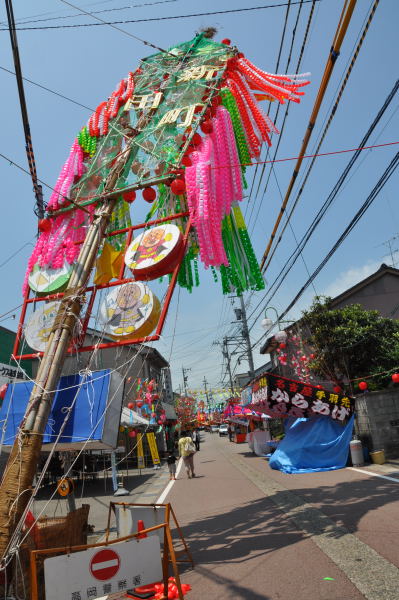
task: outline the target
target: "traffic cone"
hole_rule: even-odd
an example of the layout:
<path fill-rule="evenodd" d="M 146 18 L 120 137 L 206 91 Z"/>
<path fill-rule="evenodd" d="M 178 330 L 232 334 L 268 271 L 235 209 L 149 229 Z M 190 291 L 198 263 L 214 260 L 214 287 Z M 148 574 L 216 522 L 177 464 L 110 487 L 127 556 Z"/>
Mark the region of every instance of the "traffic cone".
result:
<path fill-rule="evenodd" d="M 145 526 L 143 520 L 139 519 L 137 523 L 137 532 L 138 530 L 139 534 L 137 537 L 140 539 L 146 538 L 147 537 L 147 533 L 140 533 L 141 531 L 145 530 Z"/>

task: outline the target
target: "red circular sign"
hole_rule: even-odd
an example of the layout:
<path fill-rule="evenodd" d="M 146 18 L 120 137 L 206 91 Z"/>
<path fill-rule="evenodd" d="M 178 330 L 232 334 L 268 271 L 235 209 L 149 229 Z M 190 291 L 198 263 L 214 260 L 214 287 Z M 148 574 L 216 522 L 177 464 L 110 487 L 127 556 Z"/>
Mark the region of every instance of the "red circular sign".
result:
<path fill-rule="evenodd" d="M 120 566 L 120 557 L 113 549 L 103 549 L 95 554 L 91 560 L 90 565 L 90 571 L 93 577 L 101 581 L 105 581 L 110 579 L 118 573 Z"/>

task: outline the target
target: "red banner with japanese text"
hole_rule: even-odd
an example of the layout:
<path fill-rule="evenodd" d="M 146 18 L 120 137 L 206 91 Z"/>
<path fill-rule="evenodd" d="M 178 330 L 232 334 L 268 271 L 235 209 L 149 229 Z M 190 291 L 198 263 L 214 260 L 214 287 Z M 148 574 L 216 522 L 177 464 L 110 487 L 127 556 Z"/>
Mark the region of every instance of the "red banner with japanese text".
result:
<path fill-rule="evenodd" d="M 257 411 L 262 412 L 274 418 L 291 416 L 297 418 L 309 418 L 316 415 L 328 416 L 336 421 L 343 422 L 349 419 L 354 412 L 355 402 L 353 398 L 325 390 L 309 384 L 272 374 L 265 374 L 255 380 L 252 384 L 252 401 L 251 408 Z"/>

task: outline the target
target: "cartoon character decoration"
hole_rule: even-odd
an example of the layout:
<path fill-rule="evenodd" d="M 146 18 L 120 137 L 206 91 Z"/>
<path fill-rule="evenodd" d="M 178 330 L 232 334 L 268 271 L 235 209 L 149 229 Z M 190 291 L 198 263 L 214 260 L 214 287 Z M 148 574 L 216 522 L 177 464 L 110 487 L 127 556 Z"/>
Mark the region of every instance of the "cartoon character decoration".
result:
<path fill-rule="evenodd" d="M 34 350 L 42 352 L 44 351 L 54 323 L 60 304 L 59 300 L 54 302 L 46 303 L 32 314 L 27 323 L 25 331 L 25 336 L 27 344 Z"/>
<path fill-rule="evenodd" d="M 153 331 L 159 319 L 160 311 L 160 303 L 158 299 L 146 285 L 142 283 L 135 282 L 114 287 L 106 297 L 100 308 L 100 316 L 101 320 L 104 325 L 104 332 L 116 339 L 134 339 L 148 335 Z"/>
<path fill-rule="evenodd" d="M 151 228 L 144 232 L 131 243 L 126 252 L 125 259 L 126 265 L 131 269 L 136 280 L 147 280 L 156 278 L 171 272 L 179 262 L 183 245 L 183 238 L 178 226 L 171 224 L 164 224 L 164 225 Z"/>

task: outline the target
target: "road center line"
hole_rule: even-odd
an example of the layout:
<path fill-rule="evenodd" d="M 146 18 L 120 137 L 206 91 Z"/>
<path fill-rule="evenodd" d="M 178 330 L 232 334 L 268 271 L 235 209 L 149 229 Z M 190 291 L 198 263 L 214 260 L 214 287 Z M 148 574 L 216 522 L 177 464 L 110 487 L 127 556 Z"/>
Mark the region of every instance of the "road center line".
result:
<path fill-rule="evenodd" d="M 348 467 L 348 469 L 361 473 L 367 474 L 368 475 L 382 478 L 391 481 L 395 481 L 393 482 L 399 483 L 399 478 L 390 477 L 386 475 L 384 475 L 374 472 L 362 469 L 360 469 L 353 467 Z M 399 476 L 399 471 L 398 474 Z"/>

